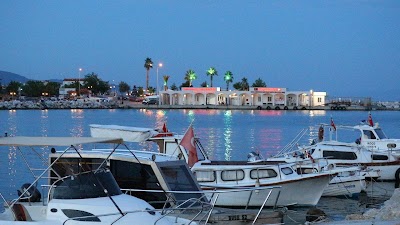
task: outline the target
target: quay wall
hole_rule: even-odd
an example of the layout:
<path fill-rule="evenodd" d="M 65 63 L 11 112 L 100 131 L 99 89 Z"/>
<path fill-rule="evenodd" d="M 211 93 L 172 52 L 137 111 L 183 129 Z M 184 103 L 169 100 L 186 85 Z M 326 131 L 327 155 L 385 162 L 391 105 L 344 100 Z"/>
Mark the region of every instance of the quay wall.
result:
<path fill-rule="evenodd" d="M 267 106 L 243 105 L 244 106 L 232 105 L 145 105 L 140 102 L 123 101 L 119 100 L 101 101 L 78 101 L 74 100 L 52 101 L 40 101 L 36 102 L 28 101 L 21 101 L 15 100 L 13 101 L 6 101 L 0 102 L 0 110 L 21 109 L 111 109 L 109 108 L 118 109 L 206 109 L 229 110 L 333 110 L 350 111 L 355 110 L 359 111 L 366 110 L 400 110 L 399 108 L 393 108 L 370 106 L 367 107 L 358 105 L 342 107 L 323 106 L 305 107 L 300 107 L 298 108 L 290 106 L 275 106 L 277 107 Z"/>

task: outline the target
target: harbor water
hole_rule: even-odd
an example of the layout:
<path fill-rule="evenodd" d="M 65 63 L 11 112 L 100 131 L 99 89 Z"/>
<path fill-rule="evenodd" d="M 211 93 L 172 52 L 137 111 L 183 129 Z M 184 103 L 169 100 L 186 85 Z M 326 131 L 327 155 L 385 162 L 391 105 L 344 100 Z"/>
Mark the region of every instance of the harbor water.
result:
<path fill-rule="evenodd" d="M 165 122 L 168 129 L 173 132 L 183 134 L 189 126 L 193 125 L 194 131 L 211 159 L 220 160 L 247 160 L 247 154 L 252 151 L 259 151 L 263 157 L 268 157 L 277 153 L 296 137 L 299 132 L 305 128 L 309 129 L 305 136 L 300 144 L 309 144 L 317 135 L 318 125 L 322 123 L 330 124 L 331 117 L 336 125 L 355 125 L 368 118 L 368 111 L 343 111 L 307 110 L 295 111 L 273 110 L 222 110 L 202 109 L 188 110 L 130 109 L 70 109 L 66 110 L 0 110 L 0 131 L 3 135 L 16 136 L 90 136 L 89 124 L 109 124 L 138 127 L 161 128 Z M 361 213 L 372 207 L 378 207 L 382 202 L 390 197 L 394 189 L 394 182 L 377 182 L 368 186 L 368 194 L 359 196 L 359 199 L 333 198 L 322 197 L 317 207 L 324 211 L 330 220 L 343 220 L 346 215 L 353 213 Z M 14 179 L 21 170 L 25 170 L 17 152 L 13 149 L 7 149 L 1 148 L 0 155 L 0 177 L 8 182 L 0 182 L 0 192 L 6 197 L 15 196 L 18 188 L 27 181 Z M 373 120 L 379 124 L 389 138 L 400 138 L 400 113 L 396 111 L 371 111 Z M 285 220 L 285 224 L 295 224 L 304 223 L 307 209 L 289 208 Z M 131 148 L 142 150 L 155 151 L 156 146 L 146 142 L 130 146 Z M 46 152 L 42 151 L 43 157 L 46 157 Z"/>

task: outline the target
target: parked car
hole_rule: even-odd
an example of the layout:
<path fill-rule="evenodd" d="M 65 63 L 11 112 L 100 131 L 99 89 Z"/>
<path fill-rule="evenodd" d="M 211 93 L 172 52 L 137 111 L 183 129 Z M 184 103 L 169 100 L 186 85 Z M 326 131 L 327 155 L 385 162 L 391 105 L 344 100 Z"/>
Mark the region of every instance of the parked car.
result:
<path fill-rule="evenodd" d="M 142 103 L 142 104 L 149 105 L 154 105 L 158 104 L 158 100 L 156 99 L 144 99 Z"/>

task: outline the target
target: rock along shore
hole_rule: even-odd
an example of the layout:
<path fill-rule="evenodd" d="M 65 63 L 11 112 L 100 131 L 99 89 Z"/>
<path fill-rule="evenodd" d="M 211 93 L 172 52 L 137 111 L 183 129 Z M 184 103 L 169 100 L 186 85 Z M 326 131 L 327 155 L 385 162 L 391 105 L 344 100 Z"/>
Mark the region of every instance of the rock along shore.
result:
<path fill-rule="evenodd" d="M 0 110 L 21 109 L 208 109 L 231 110 L 268 110 L 270 109 L 264 106 L 246 105 L 241 106 L 233 105 L 145 105 L 140 102 L 123 101 L 119 100 L 99 99 L 95 100 L 85 99 L 79 99 L 75 100 L 50 100 L 28 101 L 13 100 L 0 102 Z M 280 107 L 279 109 L 273 108 L 271 110 L 333 110 L 327 106 L 319 106 L 317 107 L 304 107 L 297 109 L 290 107 Z M 398 110 L 400 109 L 374 108 L 373 109 L 360 106 L 355 106 L 344 109 L 332 109 L 335 110 Z"/>

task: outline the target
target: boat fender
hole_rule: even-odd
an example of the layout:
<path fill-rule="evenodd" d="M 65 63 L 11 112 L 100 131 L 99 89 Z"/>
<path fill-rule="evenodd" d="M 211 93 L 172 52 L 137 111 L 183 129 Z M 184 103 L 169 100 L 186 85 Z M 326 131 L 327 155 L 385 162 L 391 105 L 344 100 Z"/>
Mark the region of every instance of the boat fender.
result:
<path fill-rule="evenodd" d="M 22 202 L 40 202 L 41 196 L 41 194 L 38 189 L 34 186 L 30 187 L 26 192 L 26 189 L 32 184 L 28 183 L 26 183 L 21 186 L 20 190 L 17 190 L 18 196 L 21 196 L 25 191 L 25 193 L 20 200 Z"/>
<path fill-rule="evenodd" d="M 335 165 L 333 164 L 329 164 L 327 167 L 328 171 L 335 169 Z"/>
<path fill-rule="evenodd" d="M 400 181 L 400 168 L 396 170 L 395 175 L 395 179 L 396 183 L 399 183 Z"/>
<path fill-rule="evenodd" d="M 324 136 L 324 129 L 322 125 L 319 127 L 318 134 L 318 140 L 321 142 L 323 140 Z"/>

